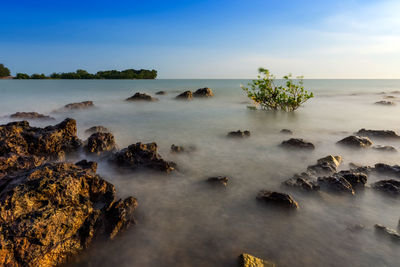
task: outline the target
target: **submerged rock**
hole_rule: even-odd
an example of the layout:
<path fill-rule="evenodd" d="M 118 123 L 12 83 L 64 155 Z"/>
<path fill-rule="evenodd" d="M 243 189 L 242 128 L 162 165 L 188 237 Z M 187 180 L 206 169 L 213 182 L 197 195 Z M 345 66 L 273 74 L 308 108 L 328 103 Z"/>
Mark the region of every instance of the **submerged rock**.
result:
<path fill-rule="evenodd" d="M 316 191 L 320 189 L 320 187 L 316 181 L 316 179 L 309 174 L 305 172 L 304 172 L 300 174 L 296 174 L 291 178 L 283 182 L 283 184 L 287 186 L 299 188 L 305 191 Z"/>
<path fill-rule="evenodd" d="M 279 206 L 292 209 L 297 209 L 298 207 L 298 203 L 289 195 L 285 193 L 276 192 L 267 190 L 261 190 L 258 194 L 256 198 L 260 201 L 265 202 L 265 203 Z"/>
<path fill-rule="evenodd" d="M 171 153 L 181 153 L 185 152 L 189 153 L 195 151 L 196 149 L 196 147 L 191 145 L 191 146 L 186 147 L 178 145 L 173 145 L 175 144 L 171 145 Z"/>
<path fill-rule="evenodd" d="M 375 224 L 375 229 L 377 233 L 386 235 L 394 241 L 399 242 L 400 240 L 400 235 L 396 230 L 388 228 L 380 224 Z"/>
<path fill-rule="evenodd" d="M 99 132 L 102 133 L 110 132 L 111 131 L 107 128 L 103 126 L 99 125 L 98 126 L 94 126 L 87 129 L 85 131 L 86 134 L 91 134 Z"/>
<path fill-rule="evenodd" d="M 353 189 L 362 188 L 364 188 L 367 182 L 368 178 L 368 177 L 365 173 L 353 171 L 351 170 L 344 170 L 346 171 L 341 171 L 337 173 L 337 175 L 342 177 L 348 181 L 351 185 Z"/>
<path fill-rule="evenodd" d="M 201 88 L 195 91 L 193 94 L 194 97 L 210 97 L 214 96 L 214 95 L 211 89 L 206 87 L 207 88 Z"/>
<path fill-rule="evenodd" d="M 363 137 L 355 136 L 354 135 L 345 138 L 337 142 L 337 144 L 350 147 L 357 148 L 364 148 L 369 147 L 372 145 L 372 141 L 367 137 Z"/>
<path fill-rule="evenodd" d="M 164 91 L 159 91 L 155 93 L 157 94 L 155 95 L 165 95 L 168 93 Z"/>
<path fill-rule="evenodd" d="M 10 118 L 15 119 L 31 119 L 48 120 L 55 120 L 54 118 L 46 115 L 35 112 L 17 112 L 15 113 L 10 115 Z"/>
<path fill-rule="evenodd" d="M 282 129 L 280 132 L 280 133 L 292 135 L 294 133 L 289 129 Z"/>
<path fill-rule="evenodd" d="M 382 180 L 372 184 L 372 188 L 376 190 L 394 195 L 399 195 L 400 193 L 400 181 L 391 179 L 389 180 Z"/>
<path fill-rule="evenodd" d="M 116 149 L 116 146 L 114 136 L 110 133 L 104 133 L 98 132 L 93 134 L 88 138 L 87 143 L 84 148 L 87 153 L 102 154 L 100 153 L 108 152 L 112 151 Z"/>
<path fill-rule="evenodd" d="M 229 178 L 225 176 L 217 176 L 215 177 L 211 177 L 207 179 L 207 182 L 211 184 L 213 184 L 227 186 L 227 184 L 229 180 Z"/>
<path fill-rule="evenodd" d="M 348 193 L 354 195 L 354 191 L 351 184 L 344 178 L 342 176 L 332 175 L 334 176 L 324 177 L 319 177 L 318 180 L 318 184 L 320 185 L 321 189 L 325 189 L 329 191 L 343 192 Z"/>
<path fill-rule="evenodd" d="M 186 91 L 182 93 L 177 96 L 176 95 L 176 99 L 187 100 L 192 100 L 193 98 L 193 93 L 190 91 Z"/>
<path fill-rule="evenodd" d="M 387 164 L 381 163 L 376 163 L 375 166 L 374 171 L 384 174 L 393 176 L 398 177 L 400 178 L 400 166 L 398 165 L 394 165 L 392 166 Z"/>
<path fill-rule="evenodd" d="M 64 108 L 69 109 L 84 109 L 93 107 L 94 105 L 93 101 L 82 101 L 84 102 L 72 103 L 68 104 L 64 106 Z"/>
<path fill-rule="evenodd" d="M 149 101 L 147 102 L 157 101 L 158 99 L 151 96 L 145 93 L 136 92 L 133 96 L 132 96 L 126 99 L 128 101 Z"/>
<path fill-rule="evenodd" d="M 314 144 L 311 143 L 298 138 L 292 138 L 288 140 L 282 142 L 280 146 L 285 148 L 292 149 L 310 150 L 314 150 L 315 148 Z"/>
<path fill-rule="evenodd" d="M 133 170 L 145 168 L 151 169 L 159 171 L 170 172 L 174 170 L 176 165 L 175 163 L 166 161 L 158 154 L 157 149 L 157 144 L 153 142 L 154 143 L 143 144 L 139 142 L 128 147 L 119 151 L 114 154 L 110 161 L 118 166 Z"/>
<path fill-rule="evenodd" d="M 397 152 L 396 148 L 395 148 L 392 146 L 384 146 L 379 145 L 371 147 L 375 150 L 382 152 L 389 152 L 394 153 L 392 152 Z"/>
<path fill-rule="evenodd" d="M 392 106 L 396 105 L 396 103 L 392 101 L 387 101 L 384 100 L 380 101 L 373 103 L 377 105 Z"/>
<path fill-rule="evenodd" d="M 244 253 L 239 256 L 239 266 L 242 267 L 276 267 L 276 265 L 274 263 L 258 258 L 246 253 Z"/>
<path fill-rule="evenodd" d="M 361 129 L 355 134 L 358 136 L 362 136 L 372 138 L 392 139 L 399 139 L 400 137 L 400 136 L 395 133 L 394 131 L 388 130 L 371 130 Z"/>
<path fill-rule="evenodd" d="M 90 245 L 96 239 L 111 239 L 134 222 L 133 213 L 137 205 L 136 199 L 132 197 L 122 200 L 115 200 L 115 187 L 94 173 L 92 169 L 88 169 L 69 163 L 50 163 L 14 176 L 7 176 L 0 180 L 0 266 L 55 266 L 64 263 L 71 257 L 79 253 Z"/>
<path fill-rule="evenodd" d="M 232 131 L 227 134 L 227 137 L 239 138 L 248 137 L 252 134 L 249 133 L 251 132 L 247 130 L 241 131 L 242 130 L 238 130 L 236 131 Z"/>

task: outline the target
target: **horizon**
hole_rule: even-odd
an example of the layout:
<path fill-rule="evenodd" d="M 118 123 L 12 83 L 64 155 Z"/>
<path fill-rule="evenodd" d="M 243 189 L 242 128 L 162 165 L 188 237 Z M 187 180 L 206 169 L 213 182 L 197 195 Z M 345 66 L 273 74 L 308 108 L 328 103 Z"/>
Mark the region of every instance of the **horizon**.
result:
<path fill-rule="evenodd" d="M 290 72 L 295 76 L 304 75 L 306 79 L 400 79 L 400 19 L 397 14 L 400 9 L 400 3 L 393 1 L 324 1 L 317 3 L 293 0 L 282 3 L 258 0 L 248 1 L 170 1 L 166 3 L 162 1 L 136 1 L 116 0 L 111 6 L 105 1 L 88 1 L 81 3 L 75 0 L 55 3 L 46 0 L 33 3 L 29 1 L 15 1 L 2 5 L 0 20 L 5 27 L 0 28 L 0 62 L 10 69 L 13 76 L 17 73 L 41 73 L 66 72 L 84 69 L 92 73 L 100 70 L 115 69 L 156 69 L 161 79 L 256 79 L 258 67 L 269 68 L 278 78 Z"/>

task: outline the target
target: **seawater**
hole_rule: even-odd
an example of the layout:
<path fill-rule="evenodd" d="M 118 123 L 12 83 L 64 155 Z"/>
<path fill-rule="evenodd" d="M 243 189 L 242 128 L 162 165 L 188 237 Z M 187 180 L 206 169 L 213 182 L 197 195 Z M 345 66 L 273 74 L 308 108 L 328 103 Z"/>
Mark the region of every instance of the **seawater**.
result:
<path fill-rule="evenodd" d="M 175 161 L 180 170 L 169 175 L 146 172 L 121 172 L 109 166 L 105 160 L 99 159 L 99 174 L 116 186 L 119 197 L 135 196 L 140 204 L 136 212 L 137 224 L 113 241 L 97 243 L 70 264 L 72 266 L 236 266 L 237 256 L 243 251 L 274 262 L 279 266 L 400 266 L 400 246 L 387 238 L 376 235 L 373 226 L 377 223 L 396 229 L 400 215 L 400 200 L 368 189 L 351 197 L 339 194 L 321 193 L 305 193 L 280 186 L 283 181 L 302 171 L 322 157 L 329 155 L 340 155 L 344 158 L 340 169 L 347 169 L 350 161 L 367 166 L 380 162 L 397 165 L 400 161 L 400 153 L 382 153 L 371 149 L 359 151 L 350 150 L 334 145 L 337 141 L 361 129 L 388 129 L 400 132 L 400 80 L 305 80 L 305 87 L 316 95 L 294 113 L 251 111 L 245 107 L 251 104 L 240 88 L 240 84 L 248 84 L 247 80 L 3 80 L 0 83 L 0 124 L 10 122 L 8 115 L 18 111 L 35 111 L 53 116 L 57 120 L 47 122 L 31 121 L 31 125 L 42 126 L 58 123 L 68 116 L 77 120 L 79 138 L 86 139 L 85 129 L 95 125 L 102 125 L 112 130 L 120 149 L 136 142 L 157 142 L 163 159 Z M 290 193 L 301 205 L 297 212 L 290 214 L 261 205 L 254 199 L 261 188 Z M 312 152 L 292 152 L 281 149 L 278 144 L 291 137 L 303 138 L 314 143 L 317 148 Z M 185 102 L 173 99 L 179 92 L 201 88 L 211 87 L 216 97 Z M 161 90 L 167 91 L 167 95 L 156 96 L 160 101 L 149 103 L 134 103 L 123 100 L 137 92 L 154 93 Z M 52 112 L 68 103 L 93 100 L 96 108 L 84 110 L 56 113 Z M 225 175 L 231 178 L 226 188 L 212 187 L 205 182 L 207 177 Z M 251 137 L 241 140 L 226 139 L 227 132 L 239 129 L 251 131 Z M 196 151 L 186 154 L 171 154 L 170 149 L 171 144 L 196 146 Z M 380 106 L 373 103 L 391 95 L 397 106 Z M 374 144 L 391 145 L 400 150 L 400 142 L 381 140 Z M 346 229 L 356 224 L 365 224 L 365 229 L 356 233 Z M 294 136 L 279 133 L 282 128 L 292 129 Z M 369 183 L 388 177 L 370 176 Z"/>

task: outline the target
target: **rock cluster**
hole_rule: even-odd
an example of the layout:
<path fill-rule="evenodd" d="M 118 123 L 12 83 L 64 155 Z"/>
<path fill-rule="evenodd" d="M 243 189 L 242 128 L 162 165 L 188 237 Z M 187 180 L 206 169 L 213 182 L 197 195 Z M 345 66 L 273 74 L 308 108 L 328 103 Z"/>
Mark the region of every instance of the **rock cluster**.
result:
<path fill-rule="evenodd" d="M 63 107 L 66 109 L 83 109 L 93 107 L 94 105 L 93 101 L 82 101 L 84 102 L 72 103 L 68 104 Z"/>
<path fill-rule="evenodd" d="M 227 137 L 236 138 L 241 138 L 248 137 L 252 134 L 249 133 L 251 132 L 247 130 L 241 131 L 242 130 L 238 130 L 236 131 L 232 131 L 227 134 Z"/>
<path fill-rule="evenodd" d="M 10 115 L 10 118 L 15 119 L 31 119 L 48 120 L 54 120 L 54 118 L 47 115 L 42 114 L 35 112 L 17 112 L 15 113 Z"/>

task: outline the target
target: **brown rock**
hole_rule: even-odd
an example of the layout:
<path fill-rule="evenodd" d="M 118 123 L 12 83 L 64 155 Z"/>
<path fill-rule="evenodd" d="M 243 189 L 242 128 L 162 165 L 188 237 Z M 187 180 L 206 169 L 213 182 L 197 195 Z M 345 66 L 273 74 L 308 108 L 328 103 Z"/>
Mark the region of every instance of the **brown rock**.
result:
<path fill-rule="evenodd" d="M 248 137 L 252 134 L 249 133 L 251 132 L 247 130 L 241 131 L 242 130 L 238 130 L 236 131 L 232 131 L 227 134 L 227 137 L 239 138 Z"/>
<path fill-rule="evenodd" d="M 158 99 L 151 96 L 145 93 L 136 92 L 133 96 L 132 96 L 126 99 L 128 101 L 149 101 L 147 102 L 157 101 Z"/>
<path fill-rule="evenodd" d="M 104 133 L 109 132 L 111 131 L 107 128 L 103 126 L 99 125 L 98 126 L 94 126 L 90 128 L 89 128 L 86 130 L 85 131 L 86 134 L 91 134 L 99 132 Z"/>
<path fill-rule="evenodd" d="M 229 178 L 225 176 L 217 176 L 215 177 L 211 177 L 207 179 L 207 182 L 211 183 L 209 184 L 213 184 L 227 186 L 227 184 L 229 180 Z"/>
<path fill-rule="evenodd" d="M 193 98 L 193 93 L 190 91 L 186 91 L 182 93 L 177 96 L 176 95 L 176 99 L 185 100 L 192 100 Z"/>
<path fill-rule="evenodd" d="M 45 115 L 35 112 L 18 112 L 13 114 L 12 115 L 11 113 L 10 118 L 15 119 L 31 119 L 48 120 L 54 120 L 54 118 L 49 116 Z"/>
<path fill-rule="evenodd" d="M 93 134 L 88 138 L 86 146 L 84 147 L 86 152 L 89 153 L 102 154 L 100 153 L 108 152 L 112 151 L 116 149 L 116 146 L 114 136 L 110 133 L 104 133 L 98 132 Z"/>
<path fill-rule="evenodd" d="M 193 94 L 194 97 L 210 97 L 214 96 L 214 95 L 211 89 L 206 87 L 207 88 L 201 88 L 195 91 Z"/>
<path fill-rule="evenodd" d="M 267 190 L 262 190 L 258 193 L 257 198 L 257 200 L 270 204 L 279 206 L 292 209 L 297 209 L 298 207 L 298 203 L 289 195 L 285 193 L 276 192 Z"/>
<path fill-rule="evenodd" d="M 93 101 L 83 101 L 85 102 L 72 103 L 65 105 L 64 108 L 69 109 L 84 109 L 94 107 L 94 105 Z"/>
<path fill-rule="evenodd" d="M 299 138 L 291 138 L 291 139 L 284 141 L 281 143 L 281 147 L 289 149 L 293 149 L 310 150 L 314 150 L 315 148 L 315 146 L 311 143 Z"/>
<path fill-rule="evenodd" d="M 371 146 L 372 145 L 372 141 L 367 137 L 363 137 L 355 136 L 354 135 L 345 138 L 337 142 L 337 144 L 349 147 L 356 148 L 366 148 Z"/>

